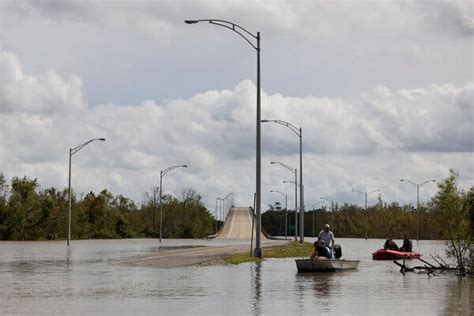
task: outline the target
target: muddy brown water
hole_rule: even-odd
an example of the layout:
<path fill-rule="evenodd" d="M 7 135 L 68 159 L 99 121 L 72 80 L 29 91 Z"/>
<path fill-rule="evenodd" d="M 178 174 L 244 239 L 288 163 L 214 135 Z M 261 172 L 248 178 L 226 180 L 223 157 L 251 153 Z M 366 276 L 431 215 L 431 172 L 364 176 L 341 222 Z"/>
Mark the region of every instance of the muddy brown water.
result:
<path fill-rule="evenodd" d="M 345 239 L 339 238 L 337 242 L 342 245 L 344 258 L 361 260 L 358 270 L 336 273 L 298 274 L 293 259 L 267 259 L 260 264 L 248 263 L 237 265 L 200 266 L 166 269 L 116 264 L 117 260 L 150 254 L 160 250 L 158 240 L 100 240 L 72 241 L 71 247 L 67 247 L 64 241 L 36 242 L 0 242 L 0 314 L 69 315 L 141 315 L 146 314 L 179 315 L 312 315 L 329 313 L 343 315 L 470 315 L 474 309 L 474 282 L 469 278 L 460 278 L 448 273 L 430 277 L 424 274 L 407 273 L 403 276 L 391 261 L 372 261 L 371 252 L 383 245 L 383 240 Z M 161 251 L 209 246 L 241 245 L 242 241 L 221 240 L 164 240 Z M 414 249 L 424 254 L 424 258 L 429 260 L 429 253 L 444 255 L 445 241 L 414 241 Z"/>

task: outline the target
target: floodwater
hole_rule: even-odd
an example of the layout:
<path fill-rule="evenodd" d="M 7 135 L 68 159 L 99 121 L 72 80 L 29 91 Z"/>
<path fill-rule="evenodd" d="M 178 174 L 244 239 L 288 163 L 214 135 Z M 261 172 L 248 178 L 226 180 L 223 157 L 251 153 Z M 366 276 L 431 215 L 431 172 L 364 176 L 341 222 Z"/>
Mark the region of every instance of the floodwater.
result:
<path fill-rule="evenodd" d="M 236 265 L 202 266 L 168 269 L 119 265 L 118 259 L 147 254 L 159 250 L 158 241 L 150 239 L 72 241 L 69 248 L 64 241 L 38 242 L 0 242 L 0 314 L 69 315 L 123 315 L 141 315 L 145 314 L 170 315 L 311 315 L 327 313 L 342 315 L 470 315 L 474 309 L 474 282 L 469 278 L 460 278 L 450 273 L 430 277 L 425 274 L 409 273 L 402 275 L 392 261 L 372 261 L 371 252 L 383 245 L 383 240 L 345 239 L 340 238 L 336 241 L 342 245 L 344 258 L 361 260 L 358 270 L 347 272 L 307 274 L 298 274 L 293 259 L 267 259 L 260 264 L 248 263 Z M 163 240 L 163 250 L 183 247 L 218 246 L 242 243 L 241 241 L 203 240 Z M 429 260 L 429 253 L 444 255 L 445 241 L 414 241 L 414 249 L 424 254 L 424 258 Z"/>

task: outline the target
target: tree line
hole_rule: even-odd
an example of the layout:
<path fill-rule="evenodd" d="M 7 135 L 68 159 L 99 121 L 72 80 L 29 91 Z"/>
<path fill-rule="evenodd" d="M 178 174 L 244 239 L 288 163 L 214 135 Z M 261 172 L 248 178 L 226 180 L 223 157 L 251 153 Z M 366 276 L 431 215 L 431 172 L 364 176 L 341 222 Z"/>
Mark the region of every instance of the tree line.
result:
<path fill-rule="evenodd" d="M 453 171 L 449 177 L 438 183 L 438 192 L 428 203 L 420 205 L 419 213 L 410 205 L 401 205 L 395 202 L 389 204 L 383 202 L 380 198 L 377 204 L 366 209 L 353 204 L 334 205 L 333 209 L 325 207 L 311 210 L 306 210 L 304 218 L 304 236 L 317 236 L 326 223 L 330 224 L 332 230 L 337 237 L 364 238 L 367 224 L 367 234 L 369 238 L 385 238 L 390 237 L 400 239 L 406 233 L 412 240 L 418 237 L 418 214 L 420 223 L 419 228 L 419 239 L 439 239 L 450 240 L 457 231 L 465 235 L 473 236 L 474 226 L 474 187 L 470 188 L 467 192 L 460 190 L 457 185 L 458 176 Z M 262 226 L 269 235 L 280 236 L 285 236 L 285 210 L 278 204 L 272 206 L 262 214 Z M 288 236 L 294 236 L 295 220 L 295 210 L 287 210 Z"/>
<path fill-rule="evenodd" d="M 68 198 L 67 189 L 61 190 L 54 188 L 40 189 L 37 179 L 13 177 L 9 184 L 0 172 L 0 240 L 38 240 L 65 239 L 67 235 Z M 84 195 L 78 195 L 72 192 L 72 239 L 108 238 L 155 238 L 159 236 L 160 216 L 158 189 L 156 187 L 144 195 L 144 200 L 140 205 L 121 195 L 114 195 L 106 189 L 98 193 L 90 192 Z M 418 229 L 418 214 L 411 205 L 400 205 L 395 202 L 388 204 L 379 200 L 377 205 L 369 207 L 367 211 L 359 206 L 346 204 L 340 205 L 336 203 L 333 209 L 323 208 L 305 211 L 304 231 L 306 236 L 317 235 L 325 223 L 329 223 L 337 237 L 364 238 L 367 218 L 367 231 L 369 238 L 401 238 L 405 233 L 412 239 L 416 238 Z M 465 193 L 457 188 L 457 175 L 452 173 L 450 177 L 438 183 L 438 192 L 429 203 L 420 206 L 420 239 L 466 239 L 468 232 L 472 236 L 474 225 L 474 187 Z M 201 196 L 191 189 L 186 189 L 180 199 L 170 195 L 163 195 L 163 228 L 162 237 L 167 238 L 204 238 L 215 233 L 216 224 L 220 227 L 222 223 L 216 223 L 214 217 L 201 201 Z M 285 211 L 272 207 L 262 214 L 262 227 L 270 236 L 285 236 Z M 294 211 L 287 211 L 288 235 L 293 237 L 295 215 Z"/>
<path fill-rule="evenodd" d="M 67 239 L 68 209 L 68 194 L 67 189 L 61 190 L 54 188 L 40 189 L 37 179 L 13 177 L 8 184 L 4 176 L 0 172 L 0 240 L 44 240 Z M 144 201 L 139 206 L 133 201 L 121 195 L 114 196 L 110 191 L 104 190 L 99 193 L 90 192 L 84 195 L 78 195 L 72 192 L 72 239 L 132 238 L 154 238 L 159 236 L 160 215 L 158 188 L 153 188 L 151 193 L 146 193 Z M 181 199 L 168 195 L 162 196 L 163 206 L 163 238 L 204 238 L 214 233 L 215 222 L 213 217 L 201 201 L 201 197 L 192 188 L 184 191 Z"/>

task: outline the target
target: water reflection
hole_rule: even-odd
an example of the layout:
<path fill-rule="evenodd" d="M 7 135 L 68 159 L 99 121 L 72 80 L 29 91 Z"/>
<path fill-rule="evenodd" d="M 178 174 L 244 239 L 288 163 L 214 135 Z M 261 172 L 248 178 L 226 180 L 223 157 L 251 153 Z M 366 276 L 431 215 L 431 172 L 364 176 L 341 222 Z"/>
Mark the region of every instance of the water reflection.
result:
<path fill-rule="evenodd" d="M 331 302 L 330 298 L 333 292 L 332 290 L 335 276 L 337 274 L 331 273 L 320 273 L 297 273 L 295 278 L 296 292 L 298 294 L 298 298 L 297 302 L 301 309 L 303 309 L 308 300 L 312 301 L 319 306 L 320 311 L 331 311 Z"/>
<path fill-rule="evenodd" d="M 474 307 L 474 283 L 472 278 L 458 278 L 448 272 L 435 277 L 410 273 L 402 275 L 392 262 L 372 262 L 371 251 L 380 246 L 383 240 L 370 240 L 344 239 L 347 258 L 361 259 L 359 270 L 351 272 L 297 274 L 294 259 L 268 259 L 259 264 L 225 265 L 162 269 L 147 267 L 116 265 L 115 261 L 142 255 L 151 255 L 158 245 L 157 240 L 126 240 L 114 241 L 104 240 L 78 241 L 66 249 L 65 242 L 0 242 L 0 314 L 32 315 L 37 314 L 85 314 L 118 315 L 124 314 L 201 315 L 224 314 L 235 315 L 309 315 L 327 313 L 342 315 L 378 315 L 390 312 L 400 315 L 470 315 Z M 181 247 L 229 245 L 233 241 L 166 240 L 165 245 L 177 249 Z M 420 241 L 420 251 L 427 256 L 431 253 L 444 253 L 444 241 Z"/>
<path fill-rule="evenodd" d="M 331 288 L 333 281 L 334 273 L 321 273 L 317 274 L 312 274 L 311 277 L 313 285 L 314 292 L 313 293 L 316 299 L 317 298 L 321 298 L 329 297 L 331 293 Z"/>
<path fill-rule="evenodd" d="M 66 258 L 66 267 L 69 267 L 72 263 L 72 247 L 67 247 Z"/>
<path fill-rule="evenodd" d="M 452 282 L 447 286 L 446 297 L 446 301 L 444 315 L 471 315 L 474 310 L 474 282 L 468 277 L 459 277 L 450 281 Z"/>
<path fill-rule="evenodd" d="M 262 264 L 263 263 L 259 262 L 253 265 L 252 274 L 252 278 L 254 281 L 254 286 L 253 290 L 254 294 L 253 300 L 252 309 L 254 315 L 260 315 L 261 313 L 261 286 L 262 288 L 261 279 L 261 272 Z"/>

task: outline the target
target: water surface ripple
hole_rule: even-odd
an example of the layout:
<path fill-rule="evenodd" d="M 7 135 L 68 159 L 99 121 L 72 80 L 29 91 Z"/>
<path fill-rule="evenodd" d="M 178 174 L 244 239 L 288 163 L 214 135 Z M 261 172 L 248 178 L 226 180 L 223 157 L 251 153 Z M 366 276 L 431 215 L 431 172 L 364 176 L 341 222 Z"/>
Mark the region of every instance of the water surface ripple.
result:
<path fill-rule="evenodd" d="M 293 259 L 268 259 L 259 264 L 251 263 L 223 266 L 198 266 L 182 268 L 163 269 L 115 264 L 120 259 L 148 254 L 160 250 L 158 241 L 149 239 L 121 240 L 96 240 L 72 241 L 71 247 L 67 247 L 64 241 L 32 242 L 0 242 L 0 314 L 25 314 L 46 315 L 57 314 L 80 315 L 88 314 L 139 315 L 147 314 L 174 315 L 311 315 L 327 313 L 342 315 L 433 315 L 448 314 L 469 315 L 474 309 L 474 282 L 468 278 L 459 278 L 448 273 L 433 277 L 410 273 L 402 275 L 391 261 L 372 261 L 371 252 L 383 245 L 383 240 L 341 239 L 337 242 L 342 245 L 344 258 L 361 260 L 359 269 L 351 272 L 307 274 L 298 274 Z M 161 251 L 207 246 L 223 246 L 241 243 L 241 241 L 211 240 L 164 240 Z M 428 258 L 430 253 L 444 255 L 445 241 L 414 241 L 414 247 Z"/>

